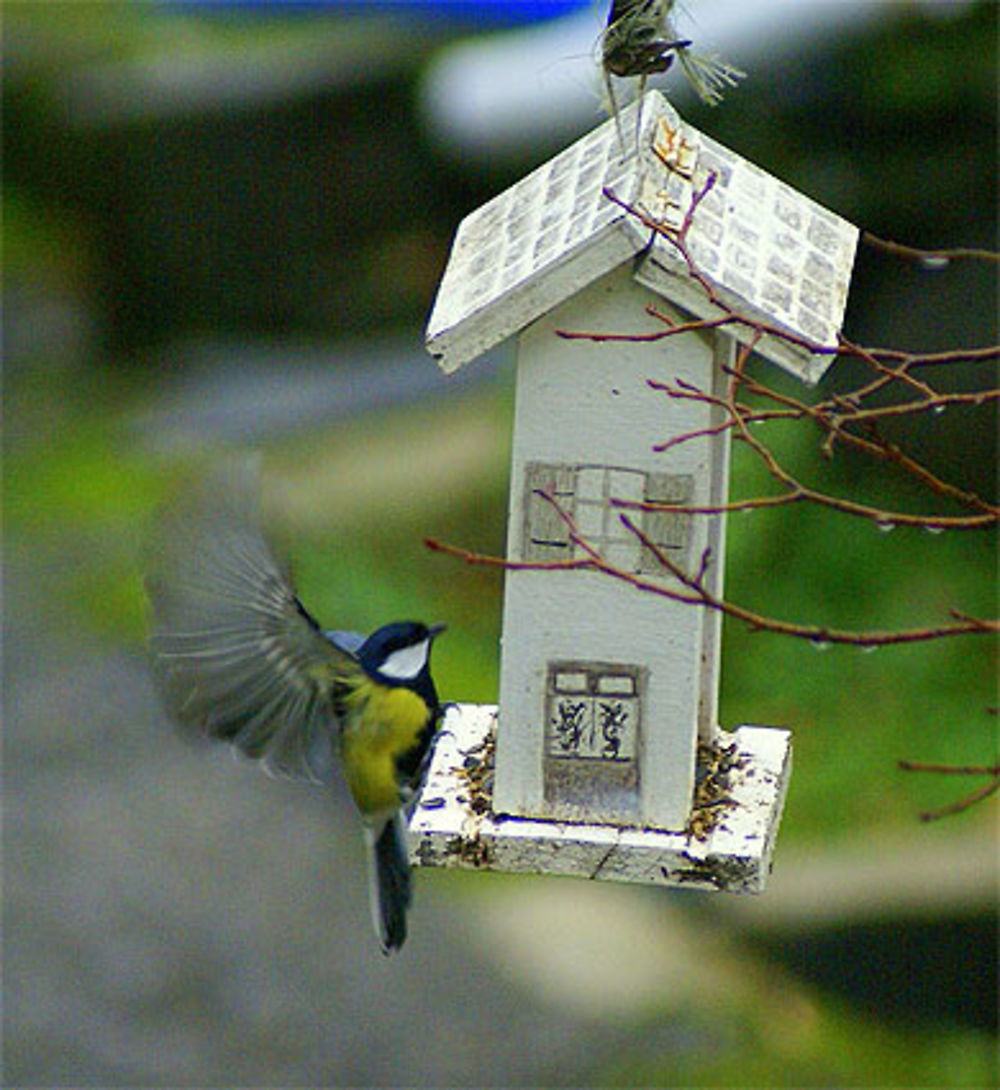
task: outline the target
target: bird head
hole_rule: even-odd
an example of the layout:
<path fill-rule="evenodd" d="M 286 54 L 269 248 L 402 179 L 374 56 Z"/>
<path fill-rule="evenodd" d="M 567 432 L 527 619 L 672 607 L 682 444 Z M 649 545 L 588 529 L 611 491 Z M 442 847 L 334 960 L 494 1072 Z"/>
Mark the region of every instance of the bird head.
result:
<path fill-rule="evenodd" d="M 358 658 L 365 671 L 372 677 L 384 684 L 411 687 L 420 679 L 427 676 L 430 650 L 434 638 L 444 630 L 444 625 L 428 626 L 419 622 L 394 622 L 378 629 L 367 638 L 357 652 Z"/>

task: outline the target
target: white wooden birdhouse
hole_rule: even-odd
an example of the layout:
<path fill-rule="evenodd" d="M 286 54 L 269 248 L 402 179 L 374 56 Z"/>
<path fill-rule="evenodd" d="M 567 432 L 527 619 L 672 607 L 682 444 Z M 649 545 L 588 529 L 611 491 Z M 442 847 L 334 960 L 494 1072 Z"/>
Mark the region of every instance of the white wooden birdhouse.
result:
<path fill-rule="evenodd" d="M 686 573 L 704 567 L 703 583 L 722 595 L 725 516 L 642 509 L 652 502 L 715 509 L 727 501 L 729 430 L 658 451 L 672 437 L 709 430 L 722 419 L 710 398 L 667 399 L 650 391 L 648 378 L 683 381 L 704 392 L 720 391 L 739 342 L 760 332 L 736 325 L 690 332 L 653 345 L 636 341 L 606 343 L 561 337 L 558 331 L 633 333 L 659 327 L 644 312 L 649 304 L 682 320 L 719 317 L 717 300 L 791 335 L 759 339 L 755 351 L 809 384 L 817 381 L 834 357 L 806 347 L 837 344 L 857 239 L 857 229 L 683 122 L 660 92 L 651 92 L 622 113 L 627 157 L 610 120 L 462 221 L 427 329 L 427 347 L 449 374 L 509 337 L 517 338 L 517 380 L 504 603 L 499 709 L 461 706 L 449 713 L 411 830 L 415 858 L 424 864 L 465 865 L 738 890 L 759 890 L 765 880 L 790 768 L 789 732 L 748 726 L 727 734 L 717 726 L 720 614 L 639 589 L 675 579 L 662 557 Z M 639 217 L 683 233 L 701 283 L 679 251 Z M 583 566 L 591 548 L 627 579 Z"/>

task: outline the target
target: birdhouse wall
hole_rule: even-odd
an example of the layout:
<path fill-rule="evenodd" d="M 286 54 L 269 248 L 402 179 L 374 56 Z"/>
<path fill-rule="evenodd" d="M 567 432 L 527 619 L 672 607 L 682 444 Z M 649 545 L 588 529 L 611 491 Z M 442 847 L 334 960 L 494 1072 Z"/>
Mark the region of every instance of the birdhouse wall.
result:
<path fill-rule="evenodd" d="M 498 750 L 494 802 L 497 812 L 531 817 L 682 828 L 688 819 L 698 735 L 715 729 L 719 623 L 700 608 L 648 592 L 599 571 L 508 570 L 505 585 Z M 524 330 L 519 338 L 508 544 L 510 560 L 560 565 L 586 558 L 577 533 L 619 569 L 652 586 L 683 588 L 619 518 L 623 512 L 683 570 L 697 569 L 706 546 L 714 550 L 709 579 L 721 591 L 722 519 L 617 508 L 610 499 L 715 504 L 726 498 L 727 439 L 700 439 L 659 454 L 653 447 L 671 436 L 711 426 L 714 411 L 702 401 L 671 399 L 649 387 L 647 379 L 684 380 L 708 391 L 717 379 L 719 351 L 712 333 L 688 334 L 655 344 L 566 340 L 556 330 L 630 333 L 663 328 L 643 312 L 648 303 L 666 309 L 663 300 L 636 283 L 626 265 L 599 279 Z"/>

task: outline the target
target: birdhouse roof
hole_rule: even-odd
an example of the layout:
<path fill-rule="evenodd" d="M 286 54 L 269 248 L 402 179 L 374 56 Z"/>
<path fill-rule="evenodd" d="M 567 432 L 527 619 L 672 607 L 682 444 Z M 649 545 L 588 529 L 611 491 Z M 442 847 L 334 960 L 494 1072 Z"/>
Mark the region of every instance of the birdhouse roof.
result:
<path fill-rule="evenodd" d="M 625 261 L 633 261 L 635 280 L 697 317 L 711 319 L 723 314 L 672 242 L 657 233 L 650 247 L 651 231 L 630 208 L 677 235 L 697 200 L 684 240 L 688 254 L 716 297 L 744 317 L 779 328 L 794 339 L 765 335 L 754 350 L 806 382 L 816 383 L 834 359 L 833 353 L 813 352 L 809 346 L 835 347 L 846 303 L 858 234 L 857 228 L 682 121 L 661 92 L 653 91 L 621 113 L 624 152 L 614 119 L 606 122 L 464 219 L 458 230 L 427 329 L 427 346 L 445 372 L 456 371 Z M 729 330 L 745 343 L 760 334 L 755 328 L 733 323 Z"/>

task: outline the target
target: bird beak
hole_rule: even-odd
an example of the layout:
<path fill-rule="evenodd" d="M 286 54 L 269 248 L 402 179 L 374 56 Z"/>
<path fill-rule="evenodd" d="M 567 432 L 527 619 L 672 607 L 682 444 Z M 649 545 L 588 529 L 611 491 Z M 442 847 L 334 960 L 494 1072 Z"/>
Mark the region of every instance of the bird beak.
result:
<path fill-rule="evenodd" d="M 436 624 L 428 627 L 428 631 L 429 635 L 432 640 L 441 633 L 446 630 L 447 626 L 444 624 Z"/>

